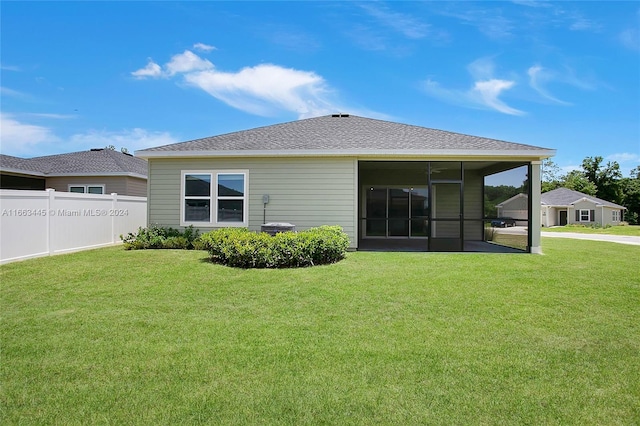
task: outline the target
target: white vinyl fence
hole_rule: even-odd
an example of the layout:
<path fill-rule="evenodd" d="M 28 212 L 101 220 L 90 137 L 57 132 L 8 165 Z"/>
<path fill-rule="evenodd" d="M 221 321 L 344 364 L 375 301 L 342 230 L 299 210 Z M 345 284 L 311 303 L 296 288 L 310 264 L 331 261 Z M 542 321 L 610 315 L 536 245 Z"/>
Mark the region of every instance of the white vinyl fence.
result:
<path fill-rule="evenodd" d="M 124 196 L 116 194 L 107 195 L 58 192 L 51 189 L 45 191 L 0 190 L 0 263 L 111 245 L 121 242 L 119 236 L 146 226 L 147 197 Z"/>

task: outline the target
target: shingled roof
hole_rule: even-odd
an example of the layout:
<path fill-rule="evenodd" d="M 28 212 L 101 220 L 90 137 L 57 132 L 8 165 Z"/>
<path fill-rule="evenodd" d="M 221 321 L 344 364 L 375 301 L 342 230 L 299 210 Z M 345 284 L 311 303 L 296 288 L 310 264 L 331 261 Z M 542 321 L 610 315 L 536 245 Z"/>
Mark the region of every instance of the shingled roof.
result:
<path fill-rule="evenodd" d="M 141 150 L 135 153 L 143 158 L 186 155 L 267 155 L 276 153 L 280 155 L 300 155 L 389 154 L 408 154 L 412 155 L 435 154 L 476 154 L 529 155 L 533 157 L 546 158 L 555 154 L 554 150 L 533 146 L 398 123 L 343 114 L 330 115 L 263 127 Z"/>
<path fill-rule="evenodd" d="M 551 191 L 541 194 L 541 204 L 551 206 L 569 206 L 582 199 L 586 199 L 596 204 L 600 204 L 606 206 L 615 208 L 626 209 L 625 207 L 616 204 L 599 198 L 566 188 L 558 188 Z"/>
<path fill-rule="evenodd" d="M 0 155 L 0 169 L 4 171 L 21 172 L 32 175 L 41 176 L 90 175 L 126 175 L 147 178 L 147 164 L 146 160 L 116 151 L 107 149 L 93 149 L 93 150 L 37 157 L 28 159 L 4 155 Z"/>

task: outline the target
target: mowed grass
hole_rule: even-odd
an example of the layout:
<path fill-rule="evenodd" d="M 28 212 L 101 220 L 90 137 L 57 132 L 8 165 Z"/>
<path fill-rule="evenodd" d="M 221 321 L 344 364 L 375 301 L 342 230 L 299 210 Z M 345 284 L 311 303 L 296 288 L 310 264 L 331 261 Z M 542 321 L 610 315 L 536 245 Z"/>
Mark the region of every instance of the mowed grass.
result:
<path fill-rule="evenodd" d="M 118 247 L 14 263 L 0 267 L 2 316 L 0 398 L 2 424 L 578 424 L 639 424 L 640 412 L 640 247 L 601 242 L 543 239 L 544 256 L 521 254 L 351 253 L 339 264 L 295 270 L 238 270 L 206 263 L 203 251 L 125 251 Z"/>
<path fill-rule="evenodd" d="M 573 226 L 569 225 L 558 227 L 542 228 L 542 231 L 547 232 L 568 232 L 573 233 L 596 234 L 601 234 L 625 236 L 640 236 L 640 225 L 611 226 L 606 228 L 597 228 L 582 226 Z"/>

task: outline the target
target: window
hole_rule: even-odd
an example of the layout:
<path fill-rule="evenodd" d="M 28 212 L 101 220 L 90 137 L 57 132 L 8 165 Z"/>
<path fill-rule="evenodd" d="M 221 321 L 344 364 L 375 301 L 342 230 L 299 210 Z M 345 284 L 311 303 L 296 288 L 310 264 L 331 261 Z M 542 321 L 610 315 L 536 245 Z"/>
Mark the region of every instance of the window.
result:
<path fill-rule="evenodd" d="M 588 222 L 589 220 L 589 210 L 580 210 L 580 221 L 583 222 Z"/>
<path fill-rule="evenodd" d="M 205 226 L 247 226 L 247 179 L 248 173 L 244 171 L 196 171 L 192 172 L 182 172 L 182 191 L 183 197 L 181 212 L 181 225 L 198 224 Z"/>
<path fill-rule="evenodd" d="M 87 185 L 80 184 L 76 185 L 68 185 L 68 192 L 79 193 L 102 194 L 106 193 L 105 192 L 105 185 Z"/>
<path fill-rule="evenodd" d="M 593 222 L 595 219 L 595 210 L 581 209 L 580 210 L 576 210 L 576 221 L 579 222 Z"/>
<path fill-rule="evenodd" d="M 211 174 L 186 174 L 184 178 L 184 213 L 183 218 L 184 222 L 211 222 Z"/>
<path fill-rule="evenodd" d="M 244 222 L 245 188 L 245 175 L 241 173 L 219 173 L 217 176 L 217 194 L 216 198 L 217 206 L 217 223 L 240 222 Z"/>
<path fill-rule="evenodd" d="M 619 222 L 621 219 L 620 215 L 620 211 L 618 210 L 612 210 L 612 221 L 615 222 Z"/>

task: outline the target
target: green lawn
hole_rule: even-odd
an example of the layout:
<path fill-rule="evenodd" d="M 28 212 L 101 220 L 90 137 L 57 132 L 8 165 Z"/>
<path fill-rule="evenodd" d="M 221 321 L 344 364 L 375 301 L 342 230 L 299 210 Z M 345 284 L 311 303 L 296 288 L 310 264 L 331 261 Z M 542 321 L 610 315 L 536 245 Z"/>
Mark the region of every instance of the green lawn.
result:
<path fill-rule="evenodd" d="M 601 242 L 543 238 L 544 256 L 520 254 L 351 253 L 339 264 L 297 270 L 238 270 L 206 263 L 203 251 L 125 251 L 118 247 L 14 263 L 0 267 L 1 324 L 0 403 L 2 424 L 400 424 L 639 424 L 640 412 L 640 247 Z"/>
<path fill-rule="evenodd" d="M 542 228 L 542 231 L 547 232 L 569 232 L 574 233 L 597 234 L 619 235 L 626 236 L 640 236 L 640 226 L 636 225 L 616 226 L 605 228 L 595 228 L 582 226 L 568 225 L 566 226 L 558 227 Z"/>

